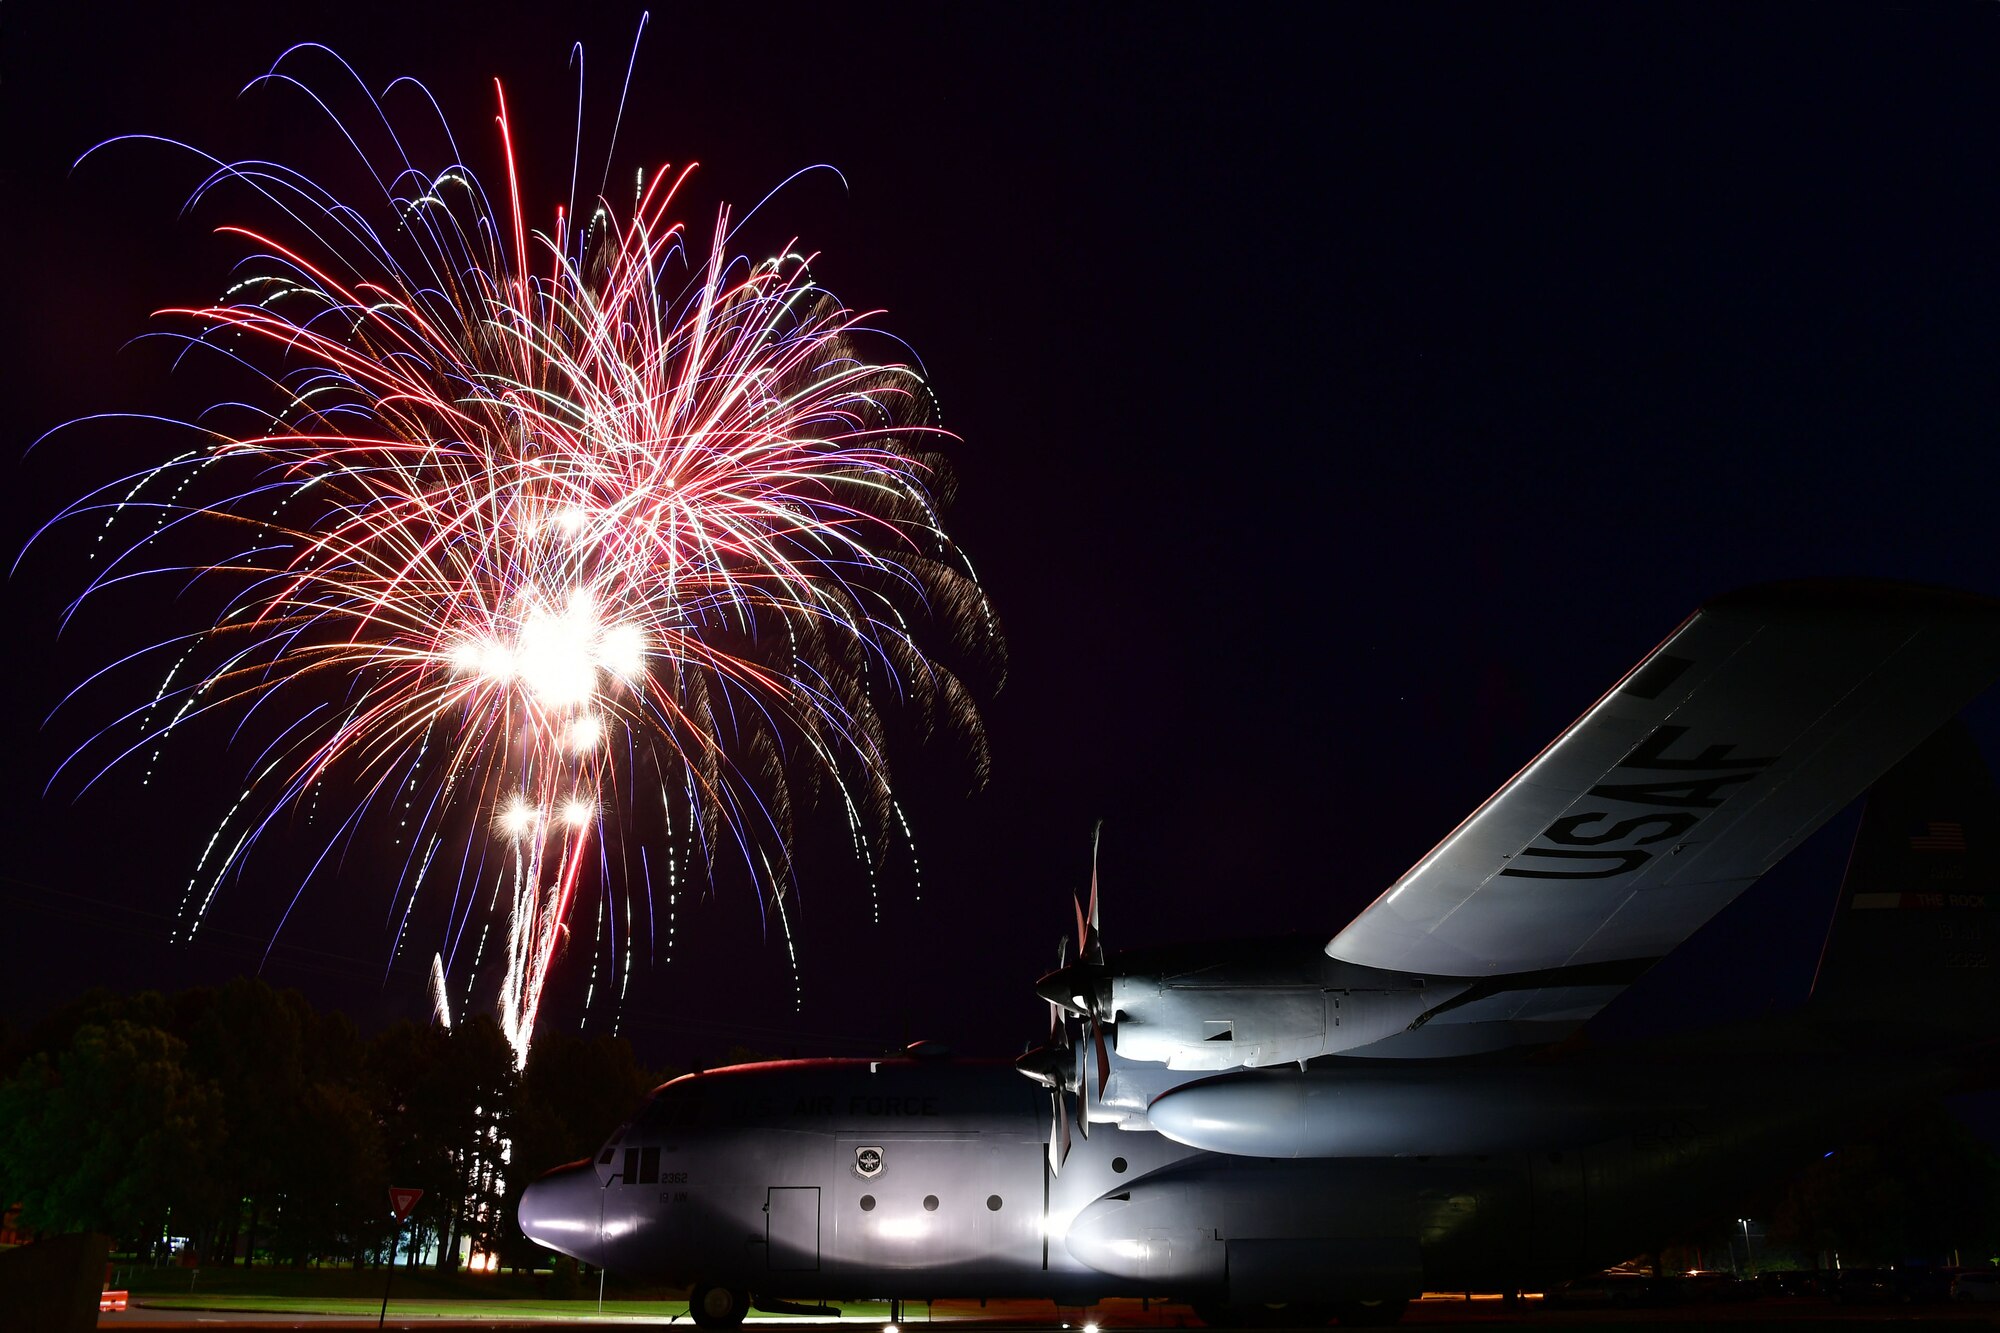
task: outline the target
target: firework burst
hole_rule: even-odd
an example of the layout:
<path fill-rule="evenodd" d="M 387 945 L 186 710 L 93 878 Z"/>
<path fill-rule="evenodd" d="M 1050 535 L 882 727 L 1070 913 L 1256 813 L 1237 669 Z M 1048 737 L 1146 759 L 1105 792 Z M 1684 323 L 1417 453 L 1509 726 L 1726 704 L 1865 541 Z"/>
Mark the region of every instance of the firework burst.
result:
<path fill-rule="evenodd" d="M 443 953 L 468 991 L 485 966 L 507 1034 L 521 1060 L 580 895 L 609 884 L 635 858 L 649 887 L 648 826 L 673 875 L 726 861 L 746 868 L 783 923 L 796 819 L 813 803 L 837 807 L 870 864 L 902 818 L 891 791 L 884 709 L 891 703 L 962 738 L 983 777 L 985 747 L 971 693 L 941 659 L 996 662 L 1001 643 L 986 600 L 940 523 L 945 437 L 917 369 L 868 354 L 883 339 L 812 280 L 808 258 L 789 245 L 763 260 L 736 254 L 729 210 L 697 241 L 675 214 L 687 170 L 643 172 L 625 211 L 602 199 L 580 220 L 564 204 L 531 228 L 503 94 L 495 84 L 506 189 L 490 197 L 451 146 L 443 165 L 420 170 L 374 96 L 390 169 L 361 153 L 381 192 L 373 209 L 345 204 L 301 172 L 267 162 L 216 162 L 191 203 L 244 189 L 279 227 L 221 226 L 246 252 L 224 301 L 163 312 L 182 340 L 256 372 L 266 396 L 251 429 L 224 430 L 204 415 L 200 446 L 72 505 L 124 533 L 84 597 L 137 575 L 175 573 L 155 553 L 183 529 L 222 535 L 228 556 L 200 561 L 200 577 L 227 589 L 213 623 L 165 646 L 174 660 L 150 702 L 71 756 L 142 760 L 197 717 L 271 709 L 280 723 L 192 876 L 182 912 L 190 934 L 282 812 L 338 810 L 328 852 L 394 816 L 407 854 L 397 895 L 404 923 L 427 880 L 454 885 Z M 283 59 L 262 82 L 294 84 Z"/>

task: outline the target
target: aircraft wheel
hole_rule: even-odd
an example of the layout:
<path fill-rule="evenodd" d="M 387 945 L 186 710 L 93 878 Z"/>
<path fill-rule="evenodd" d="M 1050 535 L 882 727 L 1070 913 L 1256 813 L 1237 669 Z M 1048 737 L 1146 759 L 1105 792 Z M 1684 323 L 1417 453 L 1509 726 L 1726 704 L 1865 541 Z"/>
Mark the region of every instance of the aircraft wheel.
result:
<path fill-rule="evenodd" d="M 691 1290 L 689 1301 L 689 1314 L 694 1323 L 702 1329 L 722 1331 L 735 1329 L 743 1323 L 749 1307 L 749 1296 L 741 1290 L 710 1284 L 698 1284 Z"/>
<path fill-rule="evenodd" d="M 1336 1307 L 1335 1314 L 1340 1325 L 1350 1327 L 1383 1327 L 1395 1324 L 1401 1319 L 1408 1305 L 1408 1300 L 1393 1298 L 1345 1302 Z"/>

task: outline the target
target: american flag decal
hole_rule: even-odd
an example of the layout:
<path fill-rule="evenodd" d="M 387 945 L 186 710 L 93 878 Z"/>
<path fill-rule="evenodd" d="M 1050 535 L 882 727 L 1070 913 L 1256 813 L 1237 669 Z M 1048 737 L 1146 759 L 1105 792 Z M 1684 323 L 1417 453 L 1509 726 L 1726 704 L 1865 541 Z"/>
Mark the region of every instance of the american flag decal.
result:
<path fill-rule="evenodd" d="M 1924 824 L 1923 831 L 1912 835 L 1909 839 L 1910 850 L 1918 852 L 1944 852 L 1963 853 L 1966 849 L 1963 825 L 1957 822 L 1930 821 Z"/>

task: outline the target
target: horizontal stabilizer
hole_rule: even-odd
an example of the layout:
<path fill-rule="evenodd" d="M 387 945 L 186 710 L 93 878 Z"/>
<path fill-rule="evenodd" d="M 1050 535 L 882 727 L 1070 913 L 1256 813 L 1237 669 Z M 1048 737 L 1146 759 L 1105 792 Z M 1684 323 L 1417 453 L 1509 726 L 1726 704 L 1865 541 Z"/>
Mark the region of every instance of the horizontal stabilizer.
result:
<path fill-rule="evenodd" d="M 1876 785 L 1868 797 L 1815 981 L 1810 1010 L 1817 1017 L 1835 1022 L 1851 1040 L 1886 1038 L 1899 1047 L 2000 1037 L 2000 795 L 1970 733 L 1956 720 L 1934 734 Z"/>

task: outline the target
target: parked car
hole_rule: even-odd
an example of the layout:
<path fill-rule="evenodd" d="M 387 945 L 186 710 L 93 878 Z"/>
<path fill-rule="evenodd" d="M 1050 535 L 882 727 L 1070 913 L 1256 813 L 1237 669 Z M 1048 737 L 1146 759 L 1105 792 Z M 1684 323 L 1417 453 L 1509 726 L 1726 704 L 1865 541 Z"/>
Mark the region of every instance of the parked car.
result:
<path fill-rule="evenodd" d="M 1769 1297 L 1813 1297 L 1822 1295 L 1825 1290 L 1823 1280 L 1827 1275 L 1814 1270 L 1768 1270 L 1758 1275 L 1757 1282 L 1762 1294 Z"/>
<path fill-rule="evenodd" d="M 1894 1276 L 1896 1296 L 1899 1302 L 1909 1304 L 1926 1304 L 1943 1303 L 1950 1300 L 1958 1270 L 1953 1269 L 1918 1267 L 1905 1267 L 1892 1270 Z"/>
<path fill-rule="evenodd" d="M 1940 1303 L 1950 1298 L 1953 1290 L 1953 1270 L 1913 1267 L 1893 1269 L 1843 1269 L 1838 1272 L 1834 1289 L 1835 1299 L 1852 1304 L 1921 1304 Z"/>
<path fill-rule="evenodd" d="M 1839 1302 L 1851 1304 L 1877 1304 L 1892 1303 L 1895 1299 L 1894 1279 L 1890 1270 L 1852 1267 L 1838 1269 L 1833 1275 L 1829 1293 Z"/>
<path fill-rule="evenodd" d="M 1951 1299 L 1956 1302 L 2000 1303 L 2000 1269 L 1962 1269 L 1953 1278 L 1951 1289 Z"/>
<path fill-rule="evenodd" d="M 1689 1303 L 1714 1303 L 1752 1299 L 1759 1293 L 1754 1282 L 1738 1280 L 1735 1275 L 1725 1270 L 1692 1270 L 1673 1279 L 1673 1289 L 1679 1301 Z"/>
<path fill-rule="evenodd" d="M 1627 1307 L 1657 1303 L 1661 1289 L 1656 1279 L 1628 1270 L 1614 1269 L 1559 1284 L 1545 1293 L 1545 1301 L 1553 1305 Z"/>

